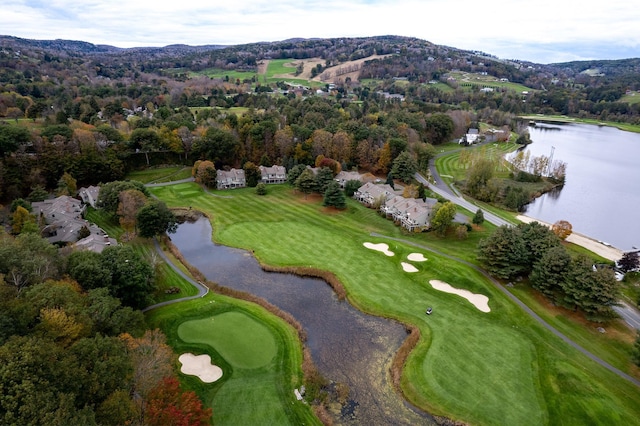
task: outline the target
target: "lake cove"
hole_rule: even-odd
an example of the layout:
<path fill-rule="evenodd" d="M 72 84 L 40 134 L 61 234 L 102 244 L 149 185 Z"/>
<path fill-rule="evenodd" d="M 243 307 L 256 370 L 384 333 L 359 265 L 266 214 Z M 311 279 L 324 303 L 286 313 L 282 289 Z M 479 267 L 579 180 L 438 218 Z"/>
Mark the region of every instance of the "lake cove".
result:
<path fill-rule="evenodd" d="M 209 221 L 204 217 L 195 222 L 181 224 L 176 233 L 171 235 L 172 241 L 188 262 L 201 271 L 209 280 L 234 289 L 249 292 L 264 299 L 291 314 L 302 324 L 308 336 L 307 345 L 319 370 L 327 379 L 348 385 L 352 400 L 342 412 L 334 413 L 339 424 L 388 424 L 401 425 L 432 424 L 430 416 L 412 408 L 394 390 L 390 382 L 388 370 L 393 357 L 407 336 L 404 326 L 396 322 L 364 314 L 345 301 L 339 301 L 331 289 L 323 280 L 303 278 L 290 274 L 266 272 L 261 269 L 257 261 L 246 251 L 215 244 L 211 240 L 212 231 Z"/>
<path fill-rule="evenodd" d="M 527 206 L 526 215 L 552 224 L 559 220 L 568 220 L 572 225 L 574 231 L 608 243 L 624 251 L 640 246 L 640 223 L 637 219 L 640 202 L 640 134 L 622 131 L 613 127 L 582 124 L 539 123 L 529 128 L 533 143 L 526 148 L 533 156 L 549 156 L 553 149 L 553 159 L 567 163 L 567 182 L 561 190 L 545 194 Z"/>

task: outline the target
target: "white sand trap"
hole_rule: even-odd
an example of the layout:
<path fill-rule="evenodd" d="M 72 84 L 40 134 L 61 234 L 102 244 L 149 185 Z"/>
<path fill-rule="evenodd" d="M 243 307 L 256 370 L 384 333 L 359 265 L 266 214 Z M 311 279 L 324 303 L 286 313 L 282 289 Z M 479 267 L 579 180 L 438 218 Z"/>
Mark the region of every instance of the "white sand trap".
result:
<path fill-rule="evenodd" d="M 387 256 L 394 256 L 394 254 L 391 250 L 390 252 L 388 244 L 384 243 L 375 244 L 368 242 L 363 243 L 363 244 L 366 248 L 384 253 Z"/>
<path fill-rule="evenodd" d="M 402 267 L 405 272 L 407 272 L 411 273 L 418 272 L 418 269 L 413 265 L 405 262 L 401 262 Z"/>
<path fill-rule="evenodd" d="M 407 257 L 409 261 L 422 262 L 427 261 L 427 258 L 421 253 L 410 253 Z"/>
<path fill-rule="evenodd" d="M 429 283 L 436 289 L 444 292 L 458 295 L 468 300 L 479 310 L 486 313 L 490 312 L 490 309 L 488 305 L 488 297 L 484 295 L 475 294 L 467 290 L 462 289 L 458 289 L 453 287 L 447 283 L 439 280 L 430 280 Z"/>
<path fill-rule="evenodd" d="M 179 361 L 182 363 L 181 372 L 185 374 L 198 376 L 204 383 L 211 383 L 217 381 L 222 377 L 223 373 L 221 368 L 215 365 L 212 365 L 210 356 L 206 354 L 200 355 L 195 355 L 191 353 L 185 353 L 179 356 Z"/>

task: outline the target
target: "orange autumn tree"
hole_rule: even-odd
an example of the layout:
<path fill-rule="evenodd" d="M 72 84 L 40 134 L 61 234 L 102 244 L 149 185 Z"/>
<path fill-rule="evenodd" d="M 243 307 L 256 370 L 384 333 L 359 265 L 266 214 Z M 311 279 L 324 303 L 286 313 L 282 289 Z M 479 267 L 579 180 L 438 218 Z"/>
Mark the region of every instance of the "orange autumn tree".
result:
<path fill-rule="evenodd" d="M 182 426 L 201 426 L 209 425 L 212 414 L 212 409 L 203 407 L 202 403 L 193 391 L 182 391 L 179 386 L 178 380 L 174 377 L 166 377 L 154 388 L 149 393 L 145 418 L 145 423 L 150 426 L 163 426 L 167 425 Z"/>

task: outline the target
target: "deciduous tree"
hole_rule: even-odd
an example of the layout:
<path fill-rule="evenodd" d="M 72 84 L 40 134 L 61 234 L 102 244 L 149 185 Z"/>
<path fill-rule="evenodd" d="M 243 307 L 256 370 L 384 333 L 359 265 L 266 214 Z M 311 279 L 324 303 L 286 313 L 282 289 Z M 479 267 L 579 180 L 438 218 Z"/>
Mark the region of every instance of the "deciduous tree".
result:
<path fill-rule="evenodd" d="M 434 209 L 433 217 L 431 219 L 431 229 L 439 235 L 444 235 L 449 227 L 452 223 L 456 213 L 456 205 L 453 203 L 448 201 L 438 207 Z"/>
<path fill-rule="evenodd" d="M 193 391 L 184 391 L 180 389 L 178 381 L 173 377 L 166 377 L 155 387 L 149 392 L 145 418 L 145 423 L 151 426 L 163 426 L 167 425 L 186 426 L 202 426 L 209 425 L 211 421 L 212 412 L 211 408 L 204 408 L 201 402 Z"/>
<path fill-rule="evenodd" d="M 197 161 L 194 166 L 195 170 L 195 181 L 202 184 L 209 188 L 216 188 L 217 184 L 217 171 L 214 164 L 210 161 Z"/>
<path fill-rule="evenodd" d="M 565 240 L 572 232 L 572 225 L 568 221 L 564 220 L 559 220 L 553 224 L 552 229 L 553 233 L 558 236 L 561 240 Z"/>
<path fill-rule="evenodd" d="M 617 263 L 621 270 L 626 273 L 632 271 L 637 270 L 640 266 L 640 259 L 638 251 L 634 251 L 630 252 L 625 252 Z"/>
<path fill-rule="evenodd" d="M 261 173 L 260 169 L 257 165 L 252 162 L 246 162 L 243 168 L 245 175 L 246 183 L 247 187 L 255 187 L 261 179 Z"/>
<path fill-rule="evenodd" d="M 136 227 L 136 217 L 141 207 L 145 205 L 147 198 L 143 193 L 136 189 L 130 189 L 119 192 L 119 202 L 117 212 L 118 217 L 119 215 L 119 222 L 123 229 L 128 233 L 133 234 Z"/>
<path fill-rule="evenodd" d="M 136 215 L 136 220 L 138 224 L 139 235 L 145 238 L 149 238 L 166 233 L 175 233 L 177 226 L 177 217 L 168 208 L 164 202 L 152 199 L 147 201 L 145 205 L 139 209 Z"/>
<path fill-rule="evenodd" d="M 145 307 L 150 301 L 151 295 L 154 289 L 153 269 L 130 245 L 119 245 L 105 248 L 101 256 L 102 265 L 111 272 L 111 281 L 106 285 L 112 295 L 119 298 L 125 306 L 129 306 L 139 309 Z"/>

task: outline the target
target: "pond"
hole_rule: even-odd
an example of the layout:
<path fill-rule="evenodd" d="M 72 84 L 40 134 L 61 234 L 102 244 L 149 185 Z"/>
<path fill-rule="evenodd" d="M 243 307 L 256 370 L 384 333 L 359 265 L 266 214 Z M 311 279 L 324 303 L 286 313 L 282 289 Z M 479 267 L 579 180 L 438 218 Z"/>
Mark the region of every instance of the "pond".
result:
<path fill-rule="evenodd" d="M 400 425 L 433 424 L 431 417 L 410 406 L 392 387 L 388 371 L 392 359 L 407 335 L 404 326 L 396 322 L 364 314 L 351 306 L 348 302 L 338 300 L 330 286 L 323 280 L 299 277 L 291 274 L 264 272 L 256 260 L 249 252 L 216 244 L 211 241 L 212 230 L 209 221 L 204 217 L 194 222 L 181 224 L 171 238 L 186 260 L 201 271 L 208 279 L 223 286 L 248 292 L 264 299 L 270 303 L 291 314 L 301 323 L 308 335 L 307 345 L 318 368 L 325 378 L 348 385 L 352 402 L 340 413 L 335 412 L 336 424 L 389 424 Z"/>
<path fill-rule="evenodd" d="M 557 124 L 540 123 L 529 128 L 533 143 L 527 147 L 532 156 L 550 155 L 553 149 L 553 159 L 567 163 L 567 182 L 561 190 L 543 195 L 527 206 L 526 215 L 550 223 L 567 219 L 572 225 L 574 231 L 608 243 L 624 251 L 640 246 L 640 222 L 637 217 L 640 204 L 640 134 L 622 131 L 612 127 L 581 124 Z"/>

